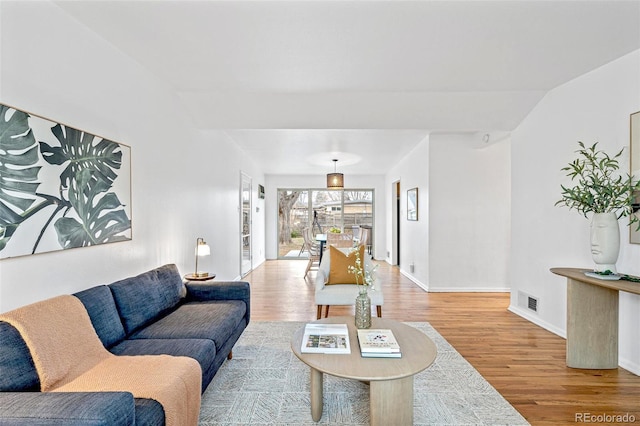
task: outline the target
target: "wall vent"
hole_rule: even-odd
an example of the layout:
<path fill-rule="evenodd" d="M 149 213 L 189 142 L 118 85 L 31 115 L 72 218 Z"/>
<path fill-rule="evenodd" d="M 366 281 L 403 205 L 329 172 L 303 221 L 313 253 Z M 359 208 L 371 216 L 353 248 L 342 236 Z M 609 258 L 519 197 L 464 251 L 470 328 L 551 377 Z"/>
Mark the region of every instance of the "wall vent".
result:
<path fill-rule="evenodd" d="M 538 312 L 539 308 L 539 299 L 530 295 L 520 291 L 518 294 L 518 305 L 522 308 L 524 308 L 536 313 Z"/>

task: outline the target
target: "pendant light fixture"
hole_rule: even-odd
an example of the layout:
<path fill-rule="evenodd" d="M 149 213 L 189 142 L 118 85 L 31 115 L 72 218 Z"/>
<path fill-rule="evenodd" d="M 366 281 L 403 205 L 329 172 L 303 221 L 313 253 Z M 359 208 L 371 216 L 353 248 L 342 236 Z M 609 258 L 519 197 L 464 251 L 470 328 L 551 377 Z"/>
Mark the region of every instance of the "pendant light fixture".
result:
<path fill-rule="evenodd" d="M 336 171 L 337 159 L 333 159 L 334 165 L 334 172 L 327 174 L 327 189 L 344 189 L 344 177 L 342 173 L 337 173 Z"/>

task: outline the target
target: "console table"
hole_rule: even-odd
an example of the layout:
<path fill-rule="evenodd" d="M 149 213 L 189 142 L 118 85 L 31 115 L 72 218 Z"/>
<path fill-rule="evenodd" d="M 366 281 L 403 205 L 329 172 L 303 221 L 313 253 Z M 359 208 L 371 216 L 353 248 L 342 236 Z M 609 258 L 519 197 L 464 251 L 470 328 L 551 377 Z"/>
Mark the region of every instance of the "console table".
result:
<path fill-rule="evenodd" d="M 618 308 L 619 290 L 640 295 L 640 284 L 622 280 L 606 280 L 589 277 L 583 273 L 591 270 L 576 268 L 551 268 L 551 272 L 567 278 L 567 324 L 566 363 L 568 367 L 586 369 L 614 369 L 618 367 Z"/>

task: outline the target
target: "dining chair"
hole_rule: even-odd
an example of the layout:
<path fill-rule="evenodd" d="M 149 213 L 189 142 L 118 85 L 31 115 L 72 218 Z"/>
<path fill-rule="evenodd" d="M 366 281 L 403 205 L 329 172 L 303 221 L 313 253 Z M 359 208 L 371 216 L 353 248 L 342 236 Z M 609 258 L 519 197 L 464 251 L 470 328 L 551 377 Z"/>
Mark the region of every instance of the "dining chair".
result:
<path fill-rule="evenodd" d="M 320 260 L 320 248 L 319 243 L 315 242 L 309 233 L 311 232 L 309 228 L 305 227 L 303 230 L 303 235 L 305 250 L 308 254 L 308 263 L 305 271 L 304 278 L 306 278 L 308 274 L 312 270 L 317 270 L 319 266 Z"/>
<path fill-rule="evenodd" d="M 371 254 L 371 244 L 369 240 L 370 240 L 370 229 L 361 227 L 359 236 L 358 243 L 361 244 L 365 245 L 366 249 L 369 254 Z"/>
<path fill-rule="evenodd" d="M 327 236 L 327 244 L 333 246 L 337 248 L 348 248 L 353 247 L 353 238 L 351 234 L 343 233 L 328 233 Z"/>

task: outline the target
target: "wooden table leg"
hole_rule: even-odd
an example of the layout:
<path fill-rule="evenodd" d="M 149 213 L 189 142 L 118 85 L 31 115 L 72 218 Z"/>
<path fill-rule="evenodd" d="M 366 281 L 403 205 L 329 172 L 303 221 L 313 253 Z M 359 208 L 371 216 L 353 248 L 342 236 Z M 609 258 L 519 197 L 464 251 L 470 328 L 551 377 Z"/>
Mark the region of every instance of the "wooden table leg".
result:
<path fill-rule="evenodd" d="M 375 426 L 389 426 L 387 425 L 401 426 L 405 425 L 409 426 L 413 425 L 413 376 L 409 376 L 401 379 L 378 381 L 370 381 L 370 425 Z"/>
<path fill-rule="evenodd" d="M 311 367 L 310 388 L 311 410 L 312 419 L 317 422 L 321 419 L 322 415 L 323 407 L 323 373 Z"/>
<path fill-rule="evenodd" d="M 587 369 L 614 369 L 618 367 L 618 291 L 580 282 L 576 280 L 568 279 L 567 294 L 567 339 L 566 362 L 568 367 Z"/>

